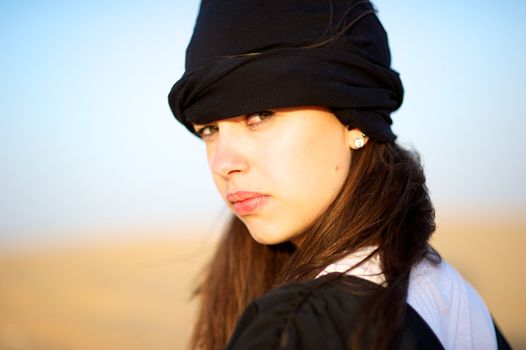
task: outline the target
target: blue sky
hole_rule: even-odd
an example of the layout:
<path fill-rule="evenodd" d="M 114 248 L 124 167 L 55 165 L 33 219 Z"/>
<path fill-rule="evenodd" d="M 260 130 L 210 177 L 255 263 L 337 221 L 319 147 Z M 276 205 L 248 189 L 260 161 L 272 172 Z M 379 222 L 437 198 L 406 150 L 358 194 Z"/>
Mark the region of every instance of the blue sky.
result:
<path fill-rule="evenodd" d="M 183 72 L 185 47 L 190 37 L 198 7 L 198 1 L 75 1 L 2 1 L 0 5 L 0 164 L 0 245 L 82 238 L 95 231 L 174 228 L 189 224 L 213 223 L 225 212 L 209 176 L 202 144 L 173 120 L 166 101 L 168 90 Z M 415 148 L 421 153 L 438 214 L 448 212 L 506 211 L 521 215 L 526 214 L 526 162 L 524 157 L 526 116 L 522 103 L 526 100 L 526 6 L 524 1 L 446 1 L 436 2 L 379 0 L 375 3 L 390 39 L 394 68 L 400 72 L 406 91 L 404 106 L 393 115 L 394 129 L 402 143 Z"/>

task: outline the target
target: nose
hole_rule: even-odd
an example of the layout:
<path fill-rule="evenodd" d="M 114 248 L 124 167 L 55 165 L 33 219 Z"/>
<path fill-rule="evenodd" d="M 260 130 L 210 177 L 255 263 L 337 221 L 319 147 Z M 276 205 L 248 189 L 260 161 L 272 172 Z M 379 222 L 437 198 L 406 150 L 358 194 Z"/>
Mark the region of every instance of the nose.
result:
<path fill-rule="evenodd" d="M 243 146 L 240 138 L 236 137 L 235 132 L 230 130 L 227 128 L 223 128 L 218 134 L 215 146 L 210 155 L 210 168 L 214 174 L 226 180 L 235 174 L 245 172 L 248 170 L 248 163 L 243 151 Z"/>

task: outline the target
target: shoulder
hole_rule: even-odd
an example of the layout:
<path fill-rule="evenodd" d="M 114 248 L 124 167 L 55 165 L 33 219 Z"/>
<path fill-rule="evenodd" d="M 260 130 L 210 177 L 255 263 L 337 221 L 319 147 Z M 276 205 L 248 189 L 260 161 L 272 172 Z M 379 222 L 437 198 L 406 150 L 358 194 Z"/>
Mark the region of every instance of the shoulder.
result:
<path fill-rule="evenodd" d="M 487 307 L 477 291 L 460 275 L 456 269 L 443 260 L 438 264 L 431 263 L 425 260 L 413 268 L 409 284 L 407 301 L 422 317 L 433 330 L 446 348 L 497 348 L 496 334 L 493 320 Z"/>
<path fill-rule="evenodd" d="M 310 281 L 290 284 L 273 290 L 261 298 L 256 300 L 248 306 L 239 321 L 226 349 L 244 349 L 248 348 L 267 349 L 346 349 L 349 337 L 364 318 L 362 306 L 370 293 L 381 287 L 374 283 L 354 276 L 335 278 L 332 274 Z M 403 349 L 442 349 L 441 344 L 422 318 L 409 306 L 404 324 Z"/>

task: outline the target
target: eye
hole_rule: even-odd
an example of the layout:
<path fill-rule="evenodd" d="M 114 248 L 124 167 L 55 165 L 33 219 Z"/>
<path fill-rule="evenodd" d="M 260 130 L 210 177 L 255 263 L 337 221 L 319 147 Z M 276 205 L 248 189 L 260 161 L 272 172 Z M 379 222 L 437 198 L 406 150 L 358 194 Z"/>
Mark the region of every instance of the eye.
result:
<path fill-rule="evenodd" d="M 249 114 L 246 115 L 246 122 L 249 127 L 254 128 L 259 126 L 270 119 L 274 114 L 274 112 L 272 111 L 260 111 L 262 112 L 257 112 Z"/>
<path fill-rule="evenodd" d="M 218 130 L 218 127 L 214 125 L 206 125 L 197 129 L 196 130 L 197 135 L 202 139 L 208 139 L 214 135 Z"/>

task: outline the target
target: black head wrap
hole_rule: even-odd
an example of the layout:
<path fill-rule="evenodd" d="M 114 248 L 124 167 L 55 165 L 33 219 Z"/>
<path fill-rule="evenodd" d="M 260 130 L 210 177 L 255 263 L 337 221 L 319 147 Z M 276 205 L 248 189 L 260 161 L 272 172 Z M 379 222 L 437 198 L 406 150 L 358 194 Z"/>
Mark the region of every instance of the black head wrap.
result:
<path fill-rule="evenodd" d="M 230 117 L 276 108 L 316 105 L 329 107 L 343 124 L 359 128 L 370 137 L 380 142 L 390 142 L 396 137 L 391 130 L 390 113 L 402 105 L 403 89 L 398 73 L 390 68 L 390 54 L 386 34 L 369 1 L 271 0 L 202 0 L 193 35 L 186 52 L 186 71 L 169 93 L 169 103 L 174 116 L 194 133 L 193 123 L 204 124 Z"/>

